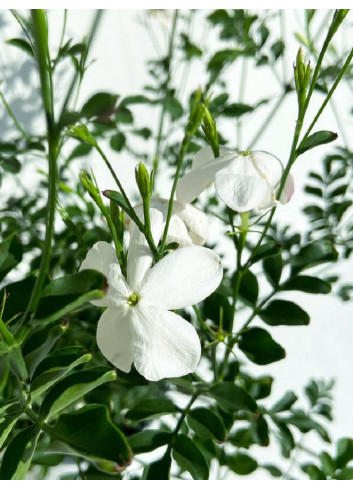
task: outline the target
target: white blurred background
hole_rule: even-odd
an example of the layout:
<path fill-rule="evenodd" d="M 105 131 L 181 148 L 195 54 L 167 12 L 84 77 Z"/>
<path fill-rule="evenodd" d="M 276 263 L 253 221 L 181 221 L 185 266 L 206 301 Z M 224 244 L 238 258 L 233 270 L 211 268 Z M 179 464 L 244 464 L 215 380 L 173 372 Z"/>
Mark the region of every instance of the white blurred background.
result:
<path fill-rule="evenodd" d="M 264 367 L 252 366 L 253 371 L 259 375 L 267 373 L 275 377 L 272 399 L 278 399 L 288 388 L 300 393 L 309 378 L 336 380 L 334 391 L 334 422 L 329 426 L 333 440 L 343 436 L 353 436 L 353 369 L 352 359 L 353 337 L 353 306 L 351 302 L 344 303 L 332 296 L 318 296 L 292 292 L 287 295 L 310 313 L 311 323 L 309 327 L 280 327 L 270 330 L 274 337 L 287 350 L 287 357 L 283 361 Z M 111 91 L 125 96 L 139 93 L 147 80 L 146 61 L 165 51 L 172 13 L 153 14 L 154 44 L 143 25 L 146 12 L 141 10 L 115 10 L 105 11 L 91 53 L 94 61 L 88 71 L 83 83 L 78 106 L 97 91 Z M 37 76 L 20 51 L 3 43 L 10 38 L 19 36 L 19 29 L 9 11 L 0 10 L 0 58 L 2 89 L 25 128 L 34 124 L 38 134 L 44 122 L 37 114 L 38 105 L 32 97 L 32 86 L 38 84 Z M 328 150 L 327 145 L 301 156 L 293 169 L 297 190 L 290 204 L 277 210 L 277 219 L 293 229 L 303 230 L 308 223 L 300 211 L 307 203 L 303 188 L 309 171 L 320 171 L 320 159 Z M 271 152 L 285 162 L 288 156 L 296 118 L 296 102 L 294 92 L 288 98 L 266 132 L 265 138 L 259 140 L 255 148 Z M 340 88 L 334 97 L 334 103 L 342 122 L 343 132 L 338 125 L 331 106 L 327 107 L 316 128 L 339 132 L 338 144 L 346 143 L 352 150 L 352 129 L 347 110 L 353 106 L 352 93 Z M 276 79 L 269 70 L 256 71 L 248 61 L 246 82 L 242 102 L 251 104 L 278 91 Z M 280 75 L 291 81 L 294 61 L 299 44 L 293 33 L 303 31 L 303 11 L 284 10 L 283 14 L 284 30 L 288 46 L 284 63 L 280 67 Z M 93 10 L 69 10 L 67 35 L 78 41 L 86 34 L 93 16 Z M 114 153 L 112 159 L 123 184 L 132 196 L 134 189 L 134 167 L 137 162 L 128 156 Z M 93 168 L 101 188 L 115 188 L 109 174 L 95 155 L 73 166 L 73 178 L 78 178 L 79 167 Z M 63 18 L 63 10 L 49 10 L 49 19 L 52 45 L 58 46 Z M 203 19 L 208 11 L 198 11 L 198 19 L 193 28 L 195 43 L 209 42 L 207 26 Z M 196 60 L 185 81 L 191 91 L 203 84 L 205 77 L 201 66 Z M 244 150 L 263 120 L 250 117 L 245 119 L 242 134 Z M 348 260 L 333 268 L 331 272 L 339 271 L 347 282 L 352 282 L 353 262 Z M 230 69 L 227 75 L 235 100 L 239 93 L 240 71 Z M 0 104 L 0 135 L 12 134 L 11 124 Z M 278 454 L 274 446 L 258 450 L 261 462 L 271 462 Z M 352 31 L 345 30 L 337 36 L 337 45 L 352 42 Z M 148 109 L 140 108 L 138 126 L 144 126 L 151 116 Z M 31 186 L 37 178 L 32 165 L 22 184 Z M 315 435 L 309 435 L 309 447 L 315 451 L 323 444 Z M 166 180 L 162 180 L 157 188 L 164 198 L 171 191 Z M 315 94 L 312 101 L 312 115 L 320 105 L 320 96 Z M 9 192 L 17 191 L 7 184 L 0 199 L 6 199 Z M 272 24 L 271 36 L 279 35 L 279 23 Z M 59 92 L 64 88 L 67 75 L 63 66 L 62 78 L 63 87 L 57 86 Z M 263 478 L 267 475 L 260 471 L 249 478 Z M 175 74 L 177 80 L 186 74 L 177 70 Z M 37 162 L 34 167 L 43 169 L 43 162 Z M 318 16 L 322 20 L 328 12 L 322 11 Z M 233 128 L 224 130 L 236 133 L 236 123 Z M 155 112 L 156 129 L 159 115 Z M 348 24 L 352 25 L 352 19 L 347 18 Z M 153 154 L 153 144 L 149 149 Z"/>

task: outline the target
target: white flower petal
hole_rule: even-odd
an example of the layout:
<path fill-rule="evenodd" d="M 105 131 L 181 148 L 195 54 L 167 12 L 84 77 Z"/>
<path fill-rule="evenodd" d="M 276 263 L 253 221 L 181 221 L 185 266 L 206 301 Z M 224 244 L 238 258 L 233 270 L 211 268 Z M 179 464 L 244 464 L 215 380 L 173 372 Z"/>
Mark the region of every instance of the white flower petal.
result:
<path fill-rule="evenodd" d="M 253 177 L 244 175 L 229 173 L 228 168 L 218 172 L 216 176 L 215 185 L 216 191 L 221 200 L 229 207 L 234 210 L 240 212 L 245 212 L 260 206 L 261 204 L 269 194 L 269 187 L 265 179 L 258 177 Z"/>
<path fill-rule="evenodd" d="M 217 172 L 229 164 L 234 156 L 232 151 L 212 160 L 208 164 L 192 170 L 183 176 L 178 182 L 176 190 L 176 196 L 178 201 L 185 204 L 191 202 L 210 184 L 214 181 Z"/>
<path fill-rule="evenodd" d="M 130 225 L 130 239 L 127 263 L 127 271 L 128 283 L 131 291 L 134 291 L 138 288 L 146 273 L 152 265 L 153 257 L 152 253 L 147 243 L 145 236 L 141 233 L 136 224 L 133 221 Z M 151 208 L 150 211 L 151 231 L 155 244 L 157 245 L 160 239 L 163 227 L 163 216 L 160 211 Z M 141 214 L 139 217 L 143 220 Z"/>
<path fill-rule="evenodd" d="M 130 307 L 124 304 L 116 308 L 108 308 L 103 314 L 98 322 L 97 335 L 97 343 L 99 348 L 105 357 L 116 367 L 125 372 L 130 372 L 133 356 L 133 337 Z"/>
<path fill-rule="evenodd" d="M 117 258 L 115 249 L 112 245 L 104 241 L 98 241 L 87 254 L 86 257 L 82 263 L 79 270 L 80 271 L 87 269 L 92 269 L 97 270 L 107 276 L 108 274 L 110 264 L 117 263 Z"/>
<path fill-rule="evenodd" d="M 212 293 L 218 286 L 222 278 L 223 272 L 220 258 L 213 250 L 194 245 L 181 248 L 169 254 L 157 263 L 146 275 L 140 290 L 140 298 L 141 302 L 167 309 L 177 309 L 195 304 L 202 300 Z"/>
<path fill-rule="evenodd" d="M 182 220 L 186 225 L 189 231 L 190 238 L 194 244 L 199 245 L 203 245 L 207 239 L 208 229 L 208 222 L 206 214 L 200 210 L 196 207 L 190 204 L 176 206 L 176 213 Z"/>
<path fill-rule="evenodd" d="M 294 183 L 294 179 L 291 173 L 290 173 L 287 178 L 283 189 L 280 197 L 280 201 L 283 205 L 289 202 L 294 192 L 294 187 L 295 187 Z"/>
<path fill-rule="evenodd" d="M 147 379 L 153 381 L 157 381 L 164 378 L 179 377 L 195 371 L 201 355 L 201 348 L 199 339 L 195 328 L 188 322 L 176 314 L 156 307 L 144 306 L 140 303 L 132 309 L 131 318 L 133 326 L 134 342 L 133 351 L 134 363 L 137 371 Z"/>
<path fill-rule="evenodd" d="M 171 217 L 169 224 L 167 237 L 166 244 L 174 242 L 178 242 L 180 246 L 192 245 L 192 241 L 190 237 L 186 226 L 180 217 L 174 214 Z"/>
<path fill-rule="evenodd" d="M 89 301 L 94 305 L 100 307 L 116 306 L 120 301 L 119 297 L 126 295 L 126 284 L 121 272 L 117 259 L 116 252 L 113 246 L 106 242 L 102 241 L 96 243 L 88 253 L 81 265 L 79 271 L 90 269 L 96 270 L 102 273 L 107 277 L 108 284 L 108 288 L 105 298 Z M 110 280 L 114 275 L 114 283 Z M 113 267 L 113 272 L 111 271 L 111 267 Z"/>
<path fill-rule="evenodd" d="M 212 150 L 210 146 L 206 146 L 206 147 L 201 148 L 195 155 L 192 162 L 192 170 L 194 170 L 202 167 L 206 165 L 212 160 L 214 159 L 214 155 Z"/>
<path fill-rule="evenodd" d="M 278 158 L 271 154 L 263 151 L 252 151 L 248 157 L 245 158 L 250 158 L 254 166 L 259 172 L 260 176 L 264 176 L 272 187 L 275 187 L 280 181 L 282 177 L 283 169 L 282 164 Z"/>

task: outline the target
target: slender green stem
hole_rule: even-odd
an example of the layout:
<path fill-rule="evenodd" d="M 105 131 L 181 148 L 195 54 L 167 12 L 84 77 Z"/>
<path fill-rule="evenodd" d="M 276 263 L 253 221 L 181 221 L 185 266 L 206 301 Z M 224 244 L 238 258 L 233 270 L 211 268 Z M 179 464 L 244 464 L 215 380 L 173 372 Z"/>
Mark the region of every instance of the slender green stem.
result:
<path fill-rule="evenodd" d="M 242 254 L 243 250 L 245 246 L 248 229 L 249 216 L 249 212 L 241 213 L 241 217 L 240 234 L 237 247 L 236 269 L 234 278 L 233 291 L 232 305 L 231 312 L 231 326 L 228 337 L 229 339 L 226 348 L 223 360 L 221 363 L 219 370 L 219 377 L 223 378 L 225 368 L 229 357 L 232 352 L 232 347 L 233 347 L 231 335 L 234 328 L 240 284 L 242 276 L 246 272 L 246 268 L 243 267 L 241 262 Z"/>
<path fill-rule="evenodd" d="M 186 133 L 183 139 L 179 153 L 176 166 L 177 167 L 170 196 L 169 201 L 166 222 L 161 243 L 160 249 L 160 253 L 162 253 L 164 249 L 166 243 L 169 226 L 170 220 L 172 215 L 174 199 L 175 194 L 177 185 L 180 175 L 186 151 L 191 139 L 191 135 L 188 133 Z"/>
<path fill-rule="evenodd" d="M 163 83 L 164 94 L 162 106 L 160 114 L 158 130 L 156 142 L 155 155 L 154 154 L 153 168 L 154 176 L 153 183 L 155 183 L 157 175 L 160 157 L 160 151 L 163 133 L 164 121 L 165 117 L 168 94 L 172 71 L 171 66 L 173 55 L 175 40 L 176 27 L 179 13 L 177 8 L 174 13 L 171 32 L 169 40 L 168 53 L 167 52 L 168 65 L 166 78 L 164 84 Z"/>
<path fill-rule="evenodd" d="M 325 39 L 322 47 L 319 54 L 316 65 L 309 88 L 306 98 L 303 110 L 303 114 L 304 116 L 308 107 L 318 78 L 324 57 L 330 43 L 339 26 L 343 21 L 349 10 L 337 10 L 334 14 L 332 21 Z"/>
<path fill-rule="evenodd" d="M 26 140 L 30 142 L 31 138 L 23 128 L 13 112 L 4 95 L 2 91 L 0 91 L 0 97 L 4 105 L 7 112 L 13 121 L 16 127 Z"/>
<path fill-rule="evenodd" d="M 193 404 L 202 393 L 202 389 L 198 389 L 192 396 L 189 402 L 185 408 L 183 410 L 175 428 L 172 433 L 172 436 L 167 449 L 166 454 L 170 453 L 173 447 L 173 445 L 183 423 L 186 417 L 189 413 Z"/>
<path fill-rule="evenodd" d="M 333 94 L 344 75 L 348 68 L 352 60 L 353 56 L 353 48 L 352 48 L 334 83 L 326 96 L 324 101 L 319 109 L 310 125 L 302 139 L 299 147 L 304 144 L 322 113 L 329 101 L 330 101 Z"/>
<path fill-rule="evenodd" d="M 48 44 L 48 29 L 45 11 L 38 9 L 32 11 L 34 37 L 37 56 L 38 67 L 41 83 L 41 93 L 46 116 L 47 128 L 48 152 L 48 164 L 49 168 L 48 177 L 48 200 L 46 214 L 46 231 L 39 271 L 32 293 L 28 306 L 22 320 L 22 325 L 27 318 L 29 313 L 35 310 L 39 300 L 41 290 L 43 286 L 49 268 L 54 230 L 54 224 L 56 208 L 57 194 L 57 143 L 58 141 L 54 118 L 54 108 L 53 93 L 52 74 Z"/>
<path fill-rule="evenodd" d="M 142 223 L 138 217 L 132 205 L 129 200 L 127 195 L 120 181 L 110 163 L 107 157 L 101 147 L 96 142 L 94 146 L 98 152 L 107 166 L 113 178 L 125 200 L 129 209 L 130 216 L 136 224 L 140 230 L 145 236 L 149 246 L 154 255 L 157 255 L 157 250 L 152 238 L 151 233 L 148 233 L 145 226 Z"/>

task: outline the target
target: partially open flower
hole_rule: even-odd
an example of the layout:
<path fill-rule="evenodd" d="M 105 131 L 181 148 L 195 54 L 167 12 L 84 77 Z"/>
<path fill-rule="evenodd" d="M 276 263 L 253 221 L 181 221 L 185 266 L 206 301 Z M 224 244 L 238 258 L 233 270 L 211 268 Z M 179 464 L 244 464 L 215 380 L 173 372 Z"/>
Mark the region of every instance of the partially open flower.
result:
<path fill-rule="evenodd" d="M 254 209 L 265 209 L 277 205 L 276 194 L 279 188 L 283 173 L 283 166 L 277 158 L 269 153 L 262 151 L 237 152 L 226 148 L 221 148 L 221 155 L 214 159 L 210 148 L 204 148 L 195 155 L 192 170 L 179 180 L 176 193 L 178 200 L 185 203 L 190 202 L 196 198 L 210 183 L 214 182 L 217 194 L 227 206 L 238 212 L 244 212 Z M 289 201 L 294 191 L 294 178 L 289 174 L 280 197 L 280 201 L 283 205 Z"/>
<path fill-rule="evenodd" d="M 203 212 L 196 207 L 187 203 L 185 204 L 176 200 L 173 203 L 173 209 L 171 219 L 170 219 L 166 244 L 177 242 L 181 246 L 189 245 L 193 244 L 202 245 L 206 242 L 208 228 L 207 217 Z M 165 199 L 157 198 L 152 198 L 150 204 L 150 208 L 159 210 L 163 216 L 163 230 L 166 221 L 169 201 Z M 142 220 L 143 217 L 143 208 L 142 203 L 136 206 L 135 209 Z"/>
<path fill-rule="evenodd" d="M 201 349 L 199 338 L 193 326 L 180 316 L 170 311 L 198 303 L 212 293 L 218 286 L 222 278 L 222 267 L 220 257 L 212 250 L 196 245 L 186 246 L 170 253 L 152 267 L 153 258 L 144 236 L 138 229 L 136 225 L 132 223 L 127 265 L 127 282 L 123 277 L 117 260 L 114 248 L 106 242 L 98 242 L 88 253 L 80 269 L 95 269 L 106 275 L 108 282 L 108 291 L 105 298 L 94 301 L 94 305 L 108 306 L 99 321 L 97 331 L 97 343 L 104 356 L 119 369 L 129 373 L 133 361 L 139 373 L 149 380 L 155 381 L 168 377 L 179 377 L 194 371 L 200 359 Z M 151 208 L 151 229 L 155 243 L 159 241 L 163 227 L 163 216 L 161 212 Z"/>

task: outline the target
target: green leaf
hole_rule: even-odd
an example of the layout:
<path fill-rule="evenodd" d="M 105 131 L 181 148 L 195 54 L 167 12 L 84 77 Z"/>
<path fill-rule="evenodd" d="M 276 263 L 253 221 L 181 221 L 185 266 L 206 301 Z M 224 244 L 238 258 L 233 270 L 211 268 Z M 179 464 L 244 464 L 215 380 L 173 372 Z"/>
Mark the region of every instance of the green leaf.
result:
<path fill-rule="evenodd" d="M 103 195 L 109 199 L 114 202 L 130 216 L 131 212 L 130 207 L 122 194 L 116 191 L 112 190 L 105 190 L 104 192 L 103 190 Z"/>
<path fill-rule="evenodd" d="M 299 429 L 302 433 L 306 433 L 312 430 L 316 431 L 321 437 L 325 442 L 330 442 L 329 436 L 325 428 L 313 419 L 303 411 L 298 409 L 285 419 L 286 423 L 294 426 Z"/>
<path fill-rule="evenodd" d="M 149 98 L 143 95 L 130 95 L 132 96 L 128 96 L 121 100 L 120 105 L 122 106 L 140 104 L 150 104 L 151 102 Z"/>
<path fill-rule="evenodd" d="M 281 412 L 289 410 L 292 406 L 297 400 L 298 398 L 296 394 L 292 391 L 287 391 L 282 397 L 282 398 L 277 401 L 271 409 L 270 412 L 273 413 Z"/>
<path fill-rule="evenodd" d="M 76 126 L 71 126 L 66 130 L 66 134 L 70 137 L 77 139 L 80 141 L 93 147 L 97 146 L 96 140 L 95 139 L 84 124 L 80 124 Z"/>
<path fill-rule="evenodd" d="M 215 53 L 212 57 L 208 63 L 207 68 L 210 71 L 219 71 L 228 64 L 234 62 L 242 53 L 242 51 L 237 49 L 224 49 L 226 50 L 221 50 Z"/>
<path fill-rule="evenodd" d="M 167 97 L 165 100 L 165 109 L 171 116 L 172 120 L 175 120 L 183 116 L 183 108 L 181 104 L 176 98 L 172 97 Z"/>
<path fill-rule="evenodd" d="M 92 150 L 92 145 L 84 142 L 82 142 L 75 147 L 71 153 L 68 158 L 68 162 L 76 158 L 87 156 Z"/>
<path fill-rule="evenodd" d="M 259 290 L 258 282 L 256 276 L 248 269 L 245 274 L 242 275 L 239 288 L 239 293 L 243 300 L 253 306 L 255 306 L 257 301 Z"/>
<path fill-rule="evenodd" d="M 286 355 L 285 351 L 282 346 L 275 342 L 270 334 L 264 329 L 257 327 L 253 327 L 241 334 L 238 345 L 239 347 L 251 361 L 259 365 L 266 365 L 283 359 Z"/>
<path fill-rule="evenodd" d="M 15 157 L 11 156 L 7 158 L 1 157 L 0 159 L 0 163 L 4 170 L 10 173 L 15 174 L 19 173 L 21 169 L 21 164 L 19 160 Z"/>
<path fill-rule="evenodd" d="M 280 281 L 282 273 L 283 266 L 283 262 L 281 254 L 277 254 L 264 259 L 262 263 L 263 269 L 266 277 L 271 285 L 275 288 L 277 287 Z"/>
<path fill-rule="evenodd" d="M 308 325 L 310 321 L 310 316 L 300 307 L 296 304 L 292 302 L 284 300 L 273 300 L 258 314 L 264 322 L 272 326 L 285 325 Z"/>
<path fill-rule="evenodd" d="M 322 239 L 308 244 L 301 248 L 298 254 L 294 255 L 291 262 L 292 268 L 292 275 L 296 274 L 302 270 L 327 262 L 335 262 L 338 258 L 338 253 L 329 240 Z"/>
<path fill-rule="evenodd" d="M 272 464 L 264 464 L 260 467 L 266 470 L 274 477 L 282 477 L 283 475 L 282 471 L 279 468 Z"/>
<path fill-rule="evenodd" d="M 150 452 L 158 448 L 167 444 L 170 440 L 172 435 L 170 432 L 153 429 L 146 429 L 142 431 L 132 435 L 128 438 L 128 442 L 132 450 L 135 455 Z"/>
<path fill-rule="evenodd" d="M 320 455 L 321 466 L 324 473 L 330 477 L 330 478 L 334 478 L 335 471 L 336 469 L 336 465 L 334 461 L 330 455 L 326 452 L 322 452 Z"/>
<path fill-rule="evenodd" d="M 106 276 L 95 270 L 84 270 L 75 274 L 64 276 L 53 281 L 44 288 L 41 294 L 36 314 L 36 320 L 53 321 L 62 317 L 72 310 L 77 308 L 86 302 L 103 298 L 107 287 Z"/>
<path fill-rule="evenodd" d="M 272 240 L 271 240 L 259 246 L 257 250 L 254 254 L 251 259 L 251 263 L 255 263 L 265 258 L 278 254 L 281 250 L 282 249 L 281 245 Z"/>
<path fill-rule="evenodd" d="M 279 58 L 279 57 L 283 55 L 285 49 L 285 45 L 283 41 L 281 40 L 277 40 L 276 42 L 271 45 L 271 51 L 273 56 L 275 60 Z"/>
<path fill-rule="evenodd" d="M 255 108 L 255 107 L 245 104 L 239 103 L 233 103 L 226 106 L 220 115 L 222 115 L 226 117 L 230 117 L 235 118 L 240 117 L 245 114 L 248 113 L 252 112 Z"/>
<path fill-rule="evenodd" d="M 42 419 L 45 419 L 52 416 L 66 408 L 66 407 L 79 399 L 95 388 L 104 383 L 116 380 L 116 371 L 103 367 L 96 367 L 76 372 L 71 374 L 57 383 L 49 390 L 42 403 L 40 411 L 40 415 Z"/>
<path fill-rule="evenodd" d="M 0 425 L 0 450 L 1 450 L 8 436 L 11 432 L 18 419 L 21 416 L 22 412 L 21 410 L 16 416 L 9 416 L 6 418 L 1 420 Z"/>
<path fill-rule="evenodd" d="M 213 321 L 216 325 L 220 325 L 221 312 L 222 308 L 223 320 L 223 329 L 229 331 L 230 327 L 231 319 L 231 307 L 228 299 L 225 294 L 220 291 L 216 291 L 204 300 L 202 305 L 203 311 L 203 316 Z"/>
<path fill-rule="evenodd" d="M 73 413 L 61 415 L 56 423 L 52 428 L 52 434 L 60 440 L 52 444 L 49 451 L 53 453 L 72 453 L 68 448 L 72 449 L 74 453 L 82 456 L 94 462 L 95 465 L 103 471 L 115 473 L 122 470 L 131 463 L 132 455 L 131 451 L 124 435 L 109 419 L 108 410 L 105 406 L 99 405 L 87 405 Z"/>
<path fill-rule="evenodd" d="M 195 408 L 190 411 L 187 417 L 187 420 L 190 427 L 197 435 L 203 438 L 209 438 L 214 439 L 220 442 L 224 441 L 226 437 L 226 430 L 223 422 L 221 418 L 216 414 L 210 410 L 203 407 L 198 407 L 200 408 Z"/>
<path fill-rule="evenodd" d="M 35 449 L 39 433 L 36 427 L 31 426 L 21 431 L 11 440 L 3 456 L 0 473 L 0 480 L 19 480 L 24 479 L 29 468 Z"/>
<path fill-rule="evenodd" d="M 258 465 L 254 459 L 244 452 L 238 452 L 231 455 L 226 455 L 226 462 L 228 467 L 234 472 L 239 475 L 247 475 L 253 472 L 257 469 Z"/>
<path fill-rule="evenodd" d="M 133 116 L 130 110 L 126 107 L 120 105 L 117 109 L 115 119 L 116 123 L 128 124 L 132 124 L 133 122 Z"/>
<path fill-rule="evenodd" d="M 190 438 L 180 433 L 176 438 L 173 447 L 173 457 L 179 466 L 184 470 L 188 471 L 194 480 L 208 480 L 209 476 L 209 468 L 206 460 L 198 447 Z"/>
<path fill-rule="evenodd" d="M 48 325 L 47 327 L 38 331 L 34 331 L 27 339 L 23 346 L 22 351 L 30 376 L 31 376 L 39 364 L 47 355 L 60 336 L 61 336 L 67 328 L 60 325 Z"/>
<path fill-rule="evenodd" d="M 124 134 L 120 132 L 118 133 L 113 135 L 110 139 L 110 145 L 112 149 L 118 152 L 120 152 L 124 147 L 126 142 L 126 138 Z"/>
<path fill-rule="evenodd" d="M 336 448 L 336 457 L 335 457 L 337 468 L 342 468 L 346 466 L 352 459 L 353 461 L 353 439 L 349 438 L 342 438 L 338 440 Z"/>
<path fill-rule="evenodd" d="M 269 434 L 269 430 L 267 422 L 265 418 L 265 417 L 261 414 L 253 418 L 252 422 L 254 433 L 254 438 L 259 445 L 264 446 L 264 447 L 269 445 L 270 441 Z"/>
<path fill-rule="evenodd" d="M 279 430 L 280 438 L 279 438 L 281 446 L 282 455 L 287 458 L 289 457 L 291 452 L 294 448 L 295 447 L 295 443 L 294 438 L 292 433 L 288 427 L 285 423 L 277 419 L 273 419 L 275 422 Z"/>
<path fill-rule="evenodd" d="M 239 428 L 234 431 L 228 436 L 227 441 L 228 442 L 237 447 L 248 448 L 254 443 L 253 430 L 249 428 Z"/>
<path fill-rule="evenodd" d="M 14 268 L 21 262 L 23 255 L 23 246 L 20 240 L 15 236 L 6 239 L 0 243 L 0 281 Z"/>
<path fill-rule="evenodd" d="M 302 470 L 309 476 L 311 480 L 326 480 L 326 478 L 322 471 L 316 466 L 312 464 L 305 464 L 301 465 Z"/>
<path fill-rule="evenodd" d="M 308 293 L 315 294 L 326 294 L 330 293 L 332 288 L 330 283 L 326 281 L 316 277 L 307 276 L 303 275 L 298 275 L 292 277 L 280 286 L 282 290 L 296 290 Z"/>
<path fill-rule="evenodd" d="M 132 130 L 131 132 L 135 135 L 141 137 L 146 140 L 150 138 L 152 134 L 152 131 L 147 127 L 143 127 L 141 128 Z"/>
<path fill-rule="evenodd" d="M 209 389 L 208 394 L 214 398 L 218 403 L 222 409 L 226 411 L 231 412 L 242 410 L 250 411 L 256 413 L 258 408 L 256 403 L 243 389 L 236 385 L 232 382 L 228 381 L 223 381 L 215 384 Z"/>
<path fill-rule="evenodd" d="M 170 414 L 178 412 L 178 409 L 173 402 L 167 399 L 147 399 L 139 402 L 130 409 L 126 414 L 126 418 L 135 421 L 156 417 L 166 414 Z"/>
<path fill-rule="evenodd" d="M 170 473 L 171 463 L 172 462 L 170 453 L 167 451 L 164 456 L 160 459 L 146 466 L 143 476 L 143 480 L 169 480 Z"/>
<path fill-rule="evenodd" d="M 323 130 L 315 133 L 309 136 L 304 142 L 297 150 L 297 154 L 299 155 L 317 146 L 325 144 L 332 142 L 338 138 L 338 134 L 330 131 Z"/>
<path fill-rule="evenodd" d="M 20 49 L 31 57 L 34 58 L 35 56 L 32 48 L 30 44 L 26 40 L 19 38 L 12 38 L 14 39 L 7 40 L 6 43 L 12 46 L 14 46 Z"/>
<path fill-rule="evenodd" d="M 88 119 L 95 117 L 110 115 L 114 112 L 116 102 L 118 98 L 118 95 L 113 94 L 105 92 L 99 92 L 92 96 L 84 105 L 81 110 L 81 114 Z"/>
<path fill-rule="evenodd" d="M 57 350 L 43 360 L 38 366 L 34 374 L 34 379 L 31 384 L 31 399 L 33 400 L 51 387 L 55 383 L 65 376 L 72 370 L 78 366 L 91 360 L 92 355 L 83 348 L 81 347 L 68 347 Z"/>

